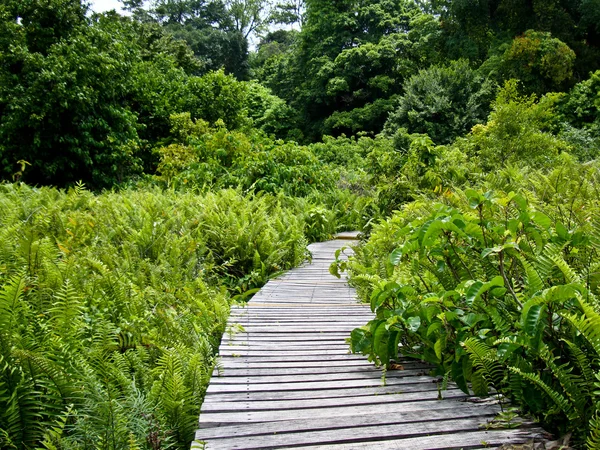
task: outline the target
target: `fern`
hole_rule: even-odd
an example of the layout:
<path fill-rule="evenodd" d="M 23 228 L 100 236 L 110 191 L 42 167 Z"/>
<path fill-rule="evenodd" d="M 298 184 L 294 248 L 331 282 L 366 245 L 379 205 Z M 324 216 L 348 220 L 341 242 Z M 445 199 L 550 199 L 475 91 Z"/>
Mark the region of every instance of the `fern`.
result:
<path fill-rule="evenodd" d="M 21 302 L 22 297 L 25 286 L 25 280 L 23 274 L 21 273 L 12 276 L 2 287 L 0 291 L 0 335 L 11 335 L 15 332 L 13 328 L 16 322 L 19 311 L 22 307 Z"/>
<path fill-rule="evenodd" d="M 583 316 L 577 316 L 573 314 L 564 314 L 563 316 L 570 322 L 573 327 L 579 331 L 590 344 L 594 350 L 596 358 L 600 357 L 600 315 L 586 302 L 580 298 L 579 300 L 580 306 L 583 312 Z"/>
<path fill-rule="evenodd" d="M 61 450 L 61 442 L 66 429 L 67 421 L 69 417 L 73 411 L 73 405 L 69 405 L 63 413 L 57 417 L 54 424 L 49 427 L 44 434 L 43 439 L 41 445 L 48 450 Z"/>
<path fill-rule="evenodd" d="M 546 394 L 565 415 L 570 421 L 577 421 L 580 417 L 567 398 L 546 384 L 537 374 L 523 371 L 517 367 L 507 366 L 508 370 L 519 375 L 544 391 Z"/>
<path fill-rule="evenodd" d="M 581 388 L 582 382 L 580 377 L 572 374 L 573 368 L 568 362 L 561 365 L 556 364 L 556 359 L 545 345 L 544 345 L 539 353 L 540 357 L 546 364 L 556 379 L 558 380 L 565 395 L 572 407 L 578 418 L 583 418 L 585 415 L 585 408 L 589 398 L 584 393 Z"/>
<path fill-rule="evenodd" d="M 589 432 L 585 443 L 587 450 L 597 450 L 600 446 L 600 417 L 597 412 L 589 421 L 588 426 Z"/>
<path fill-rule="evenodd" d="M 475 370 L 474 377 L 472 380 L 473 386 L 476 395 L 487 395 L 489 392 L 489 386 L 493 387 L 496 391 L 500 391 L 504 376 L 504 370 L 501 364 L 498 362 L 495 350 L 475 338 L 468 338 L 462 344 L 468 354 Z"/>

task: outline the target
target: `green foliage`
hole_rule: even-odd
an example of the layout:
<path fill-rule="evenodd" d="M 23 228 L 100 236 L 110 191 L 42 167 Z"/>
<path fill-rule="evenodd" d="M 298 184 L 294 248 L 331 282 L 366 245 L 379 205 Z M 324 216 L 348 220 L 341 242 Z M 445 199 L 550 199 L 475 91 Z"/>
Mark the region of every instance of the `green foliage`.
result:
<path fill-rule="evenodd" d="M 233 190 L 201 195 L 144 189 L 94 195 L 79 186 L 66 192 L 48 188 L 35 189 L 18 184 L 0 185 L 0 431 L 2 446 L 16 448 L 106 448 L 188 448 L 229 310 L 229 293 L 238 294 L 261 285 L 272 275 L 301 263 L 305 257 L 304 222 L 295 209 L 283 206 L 278 198 L 245 196 Z"/>
<path fill-rule="evenodd" d="M 366 326 L 352 331 L 351 350 L 364 354 L 377 363 L 387 365 L 400 354 L 432 363 L 436 375 L 449 374 L 461 389 L 481 396 L 494 392 L 510 399 L 550 428 L 561 433 L 574 432 L 579 442 L 593 445 L 597 436 L 597 384 L 598 360 L 597 336 L 600 332 L 598 309 L 598 229 L 594 218 L 600 207 L 595 194 L 598 184 L 598 165 L 582 166 L 572 159 L 564 158 L 559 166 L 546 174 L 539 171 L 519 172 L 510 168 L 479 181 L 481 189 L 446 189 L 435 205 L 428 199 L 415 201 L 374 227 L 369 240 L 348 263 L 337 261 L 335 271 L 346 269 L 362 297 L 369 302 L 376 317 Z"/>
<path fill-rule="evenodd" d="M 551 120 L 554 114 L 551 103 L 545 99 L 537 103 L 535 96 L 520 96 L 517 90 L 517 84 L 516 80 L 510 80 L 500 91 L 493 105 L 493 110 L 489 117 L 487 124 L 475 126 L 470 134 L 463 140 L 458 140 L 455 145 L 469 155 L 477 156 L 482 167 L 487 170 L 507 164 L 513 164 L 550 167 L 560 153 L 570 150 L 569 145 L 564 141 L 558 138 L 550 132 Z"/>
<path fill-rule="evenodd" d="M 386 131 L 392 135 L 399 127 L 406 127 L 410 133 L 426 133 L 437 143 L 449 143 L 459 136 L 466 134 L 474 125 L 482 122 L 489 112 L 488 107 L 493 95 L 493 88 L 491 82 L 486 80 L 470 67 L 467 60 L 456 61 L 445 67 L 435 66 L 422 70 L 407 81 L 404 86 L 404 93 L 399 99 L 397 108 L 390 116 L 385 126 Z"/>
<path fill-rule="evenodd" d="M 292 142 L 275 141 L 256 130 L 244 131 L 229 131 L 220 121 L 215 128 L 207 127 L 206 123 L 201 121 L 192 121 L 189 114 L 181 114 L 172 116 L 174 138 L 179 142 L 158 150 L 161 160 L 158 167 L 163 181 L 179 187 L 190 186 L 200 189 L 210 186 L 217 188 L 241 186 L 246 191 L 258 191 L 272 193 L 284 193 L 291 196 L 305 197 L 315 191 L 328 191 L 335 187 L 334 173 L 332 168 L 323 165 L 309 149 Z"/>
<path fill-rule="evenodd" d="M 27 161 L 29 166 L 18 174 L 23 180 L 64 185 L 83 180 L 98 188 L 110 186 L 153 167 L 154 161 L 146 150 L 145 141 L 153 142 L 168 135 L 169 117 L 174 112 L 189 111 L 196 118 L 203 118 L 213 123 L 220 119 L 233 129 L 245 123 L 246 87 L 222 72 L 212 72 L 203 77 L 190 77 L 186 71 L 194 71 L 197 65 L 190 59 L 187 48 L 151 25 L 135 24 L 126 19 L 109 15 L 79 20 L 58 38 L 50 40 L 42 53 L 35 52 L 30 40 L 39 40 L 35 29 L 22 25 L 22 20 L 29 20 L 26 5 L 3 4 L 0 11 L 1 28 L 10 38 L 2 41 L 2 60 L 0 98 L 0 155 L 2 175 L 7 180 L 18 172 L 18 161 Z M 58 29 L 58 24 L 44 23 L 47 30 Z M 51 11 L 52 5 L 44 5 L 39 11 Z"/>
<path fill-rule="evenodd" d="M 484 73 L 488 73 L 500 81 L 515 78 L 521 81 L 526 92 L 541 94 L 551 91 L 559 90 L 567 86 L 573 74 L 573 65 L 576 58 L 575 52 L 566 44 L 549 33 L 539 32 L 532 30 L 528 30 L 521 36 L 515 37 L 511 44 L 500 46 L 497 55 L 492 55 L 484 64 L 481 69 Z"/>
<path fill-rule="evenodd" d="M 233 129 L 241 127 L 245 123 L 246 117 L 246 104 L 247 88 L 243 83 L 237 82 L 232 75 L 227 75 L 221 70 L 216 72 L 211 72 L 201 77 L 194 77 L 189 79 L 184 87 L 182 104 L 178 111 L 189 111 L 193 117 L 205 120 L 212 124 L 221 121 L 228 127 Z"/>
<path fill-rule="evenodd" d="M 510 40 L 531 30 L 548 33 L 565 43 L 578 55 L 575 64 L 576 70 L 580 73 L 586 73 L 597 68 L 600 45 L 597 24 L 597 3 L 593 1 L 575 2 L 561 2 L 557 0 L 536 0 L 529 2 L 506 0 L 494 2 L 444 1 L 430 2 L 434 10 L 440 14 L 444 25 L 445 49 L 451 58 L 465 57 L 481 62 L 488 56 L 488 50 L 495 47 L 499 41 Z"/>
<path fill-rule="evenodd" d="M 294 111 L 280 98 L 276 96 L 267 88 L 255 82 L 248 83 L 248 99 L 247 103 L 248 115 L 253 121 L 253 125 L 267 134 L 281 139 L 288 138 L 293 138 L 301 133 L 295 126 L 297 121 Z"/>
<path fill-rule="evenodd" d="M 372 2 L 365 4 L 343 2 L 334 4 L 317 1 L 307 2 L 305 20 L 297 42 L 267 58 L 262 58 L 256 73 L 260 81 L 272 89 L 274 93 L 288 102 L 303 118 L 303 135 L 314 142 L 324 134 L 357 133 L 363 131 L 376 133 L 380 131 L 388 113 L 392 110 L 395 97 L 400 93 L 403 81 L 420 68 L 437 59 L 440 35 L 439 22 L 432 16 L 422 17 L 413 3 L 402 0 Z"/>
<path fill-rule="evenodd" d="M 557 107 L 559 119 L 562 123 L 561 137 L 573 146 L 573 153 L 582 161 L 596 159 L 600 153 L 600 70 L 590 74 L 590 78 L 579 83 L 566 95 L 559 98 Z"/>

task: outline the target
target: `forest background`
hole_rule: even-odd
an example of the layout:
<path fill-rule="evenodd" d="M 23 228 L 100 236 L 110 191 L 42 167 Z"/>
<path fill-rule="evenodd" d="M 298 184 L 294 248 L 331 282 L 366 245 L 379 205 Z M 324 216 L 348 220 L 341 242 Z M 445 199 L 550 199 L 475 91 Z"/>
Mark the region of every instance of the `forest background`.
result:
<path fill-rule="evenodd" d="M 232 303 L 245 301 L 270 278 L 306 260 L 306 243 L 326 239 L 339 230 L 362 229 L 363 242 L 350 262 L 336 261 L 331 274 L 347 270 L 362 299 L 370 302 L 376 319 L 351 333 L 350 346 L 386 368 L 400 353 L 430 362 L 434 373 L 477 395 L 499 394 L 557 434 L 572 433 L 577 446 L 600 446 L 600 289 L 599 155 L 600 151 L 600 2 L 596 0 L 458 0 L 294 1 L 279 3 L 260 0 L 123 0 L 128 17 L 112 12 L 93 14 L 81 0 L 3 0 L 0 6 L 0 332 L 0 447 L 22 449 L 121 448 L 189 448 L 222 332 Z"/>

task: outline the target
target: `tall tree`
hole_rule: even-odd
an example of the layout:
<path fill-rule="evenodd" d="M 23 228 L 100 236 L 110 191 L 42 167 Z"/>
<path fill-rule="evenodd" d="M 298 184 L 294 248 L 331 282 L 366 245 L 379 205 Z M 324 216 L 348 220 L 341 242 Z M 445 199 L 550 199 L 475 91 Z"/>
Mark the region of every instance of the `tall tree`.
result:
<path fill-rule="evenodd" d="M 323 133 L 337 134 L 364 131 L 377 133 L 381 130 L 388 114 L 393 108 L 395 95 L 400 94 L 403 80 L 436 60 L 439 46 L 439 23 L 434 16 L 425 14 L 410 0 L 380 0 L 368 3 L 351 0 L 335 1 L 307 0 L 305 18 L 298 42 L 291 54 L 273 56 L 272 60 L 265 60 L 261 74 L 265 83 L 279 96 L 288 100 L 303 116 L 305 134 L 312 140 L 319 139 Z M 288 79 L 294 80 L 291 88 Z"/>
<path fill-rule="evenodd" d="M 247 39 L 254 33 L 259 33 L 266 30 L 273 21 L 272 10 L 273 6 L 270 0 L 226 0 L 226 6 L 233 24 L 234 29 L 240 33 Z"/>

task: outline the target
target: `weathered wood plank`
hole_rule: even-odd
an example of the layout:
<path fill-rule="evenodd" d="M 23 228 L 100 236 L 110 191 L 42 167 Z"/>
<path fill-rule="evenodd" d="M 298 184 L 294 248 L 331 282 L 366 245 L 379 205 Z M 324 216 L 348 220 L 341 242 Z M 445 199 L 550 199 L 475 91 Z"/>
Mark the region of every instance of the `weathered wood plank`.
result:
<path fill-rule="evenodd" d="M 220 360 L 223 361 L 229 358 L 232 358 L 246 362 L 265 362 L 269 363 L 288 362 L 308 362 L 312 361 L 321 362 L 325 359 L 320 355 L 300 355 L 294 356 L 274 355 L 270 356 L 266 355 L 256 356 L 247 356 L 233 352 L 227 354 L 225 353 L 220 355 Z M 364 356 L 362 359 L 360 355 L 347 354 L 337 355 L 328 355 L 326 359 L 327 362 L 348 361 L 359 361 L 364 362 Z"/>
<path fill-rule="evenodd" d="M 398 413 L 385 415 L 377 414 L 340 417 L 331 417 L 312 419 L 282 420 L 283 421 L 252 423 L 240 425 L 226 425 L 203 429 L 198 432 L 196 436 L 204 439 L 277 434 L 313 430 L 330 430 L 368 426 L 400 424 L 423 422 L 423 412 L 407 412 L 399 411 Z M 478 417 L 488 417 L 496 413 L 496 409 L 488 407 L 465 409 L 459 411 L 459 418 Z M 429 412 L 428 417 L 431 421 L 442 420 L 448 416 L 448 409 L 437 409 Z"/>
<path fill-rule="evenodd" d="M 295 368 L 286 368 L 268 367 L 264 368 L 248 367 L 226 367 L 222 364 L 219 368 L 215 369 L 215 377 L 220 376 L 234 377 L 241 376 L 280 375 L 290 375 L 346 373 L 351 373 L 355 372 L 372 374 L 375 377 L 382 377 L 382 372 L 371 365 L 343 366 L 307 367 Z M 421 363 L 409 365 L 404 363 L 404 370 L 413 370 L 418 369 L 425 373 L 429 372 L 430 367 Z M 387 376 L 394 376 L 395 371 L 391 372 L 388 371 Z"/>
<path fill-rule="evenodd" d="M 305 450 L 379 450 L 383 449 L 390 450 L 442 450 L 459 449 L 468 450 L 485 448 L 486 450 L 496 446 L 507 444 L 522 444 L 530 441 L 537 436 L 539 443 L 542 439 L 543 430 L 536 428 L 526 429 L 483 431 L 467 432 L 447 434 L 436 434 L 432 436 L 422 436 L 404 439 L 382 440 L 371 440 L 370 445 L 367 440 L 360 443 L 341 444 L 337 443 L 333 445 L 301 446 Z"/>
<path fill-rule="evenodd" d="M 297 382 L 265 383 L 259 384 L 246 383 L 230 384 L 211 383 L 207 391 L 212 393 L 219 392 L 225 393 L 234 392 L 294 391 L 298 391 L 318 389 L 329 389 L 331 390 L 358 387 L 376 387 L 384 384 L 382 380 L 378 378 L 339 381 L 333 382 L 329 381 Z M 427 376 L 414 376 L 405 378 L 396 378 L 386 379 L 385 386 L 399 386 L 407 384 L 425 383 L 431 382 L 431 378 Z"/>
<path fill-rule="evenodd" d="M 383 384 L 382 377 L 376 374 L 367 372 L 342 372 L 340 373 L 313 374 L 301 375 L 297 374 L 285 375 L 255 376 L 257 375 L 238 376 L 234 377 L 230 376 L 214 377 L 210 382 L 216 384 L 234 384 L 247 383 L 256 385 L 274 383 L 278 384 L 285 383 L 313 382 L 328 381 L 363 380 L 373 380 Z M 387 375 L 386 380 L 401 378 L 411 378 L 417 375 L 424 375 L 424 370 L 413 370 L 399 371 Z"/>
<path fill-rule="evenodd" d="M 409 384 L 401 386 L 395 386 L 363 387 L 340 389 L 316 389 L 308 391 L 289 391 L 279 392 L 275 391 L 257 392 L 243 392 L 227 393 L 217 392 L 213 393 L 209 392 L 206 396 L 205 401 L 215 401 L 224 402 L 231 401 L 264 400 L 293 401 L 305 399 L 316 399 L 339 398 L 365 396 L 376 397 L 383 397 L 401 395 L 411 392 L 430 392 L 430 386 L 436 387 L 436 383 L 416 384 Z"/>
<path fill-rule="evenodd" d="M 245 358 L 226 358 L 219 361 L 220 366 L 224 368 L 247 368 L 251 365 L 256 368 L 295 368 L 318 367 L 359 367 L 369 368 L 373 366 L 366 361 L 358 359 L 352 360 L 332 360 L 324 361 L 320 359 L 314 359 L 299 361 L 295 360 L 289 361 L 273 361 L 272 359 L 266 360 L 257 360 Z"/>
<path fill-rule="evenodd" d="M 411 448 L 425 448 L 416 437 L 427 437 L 433 434 L 440 435 L 451 433 L 455 435 L 459 433 L 471 433 L 475 431 L 480 431 L 480 425 L 485 422 L 485 418 L 474 418 L 456 419 L 452 421 L 440 421 L 400 424 L 356 427 L 351 429 L 326 430 L 299 432 L 280 434 L 274 434 L 262 436 L 246 436 L 239 438 L 212 439 L 210 449 L 267 449 L 319 444 L 334 444 L 371 441 L 378 438 L 399 440 L 411 438 L 416 446 Z M 479 442 L 471 442 L 481 447 L 485 441 L 485 432 L 479 432 Z M 431 448 L 441 448 L 436 446 Z"/>
<path fill-rule="evenodd" d="M 213 412 L 201 413 L 201 424 L 224 424 L 229 423 L 270 422 L 282 420 L 293 420 L 300 419 L 355 416 L 374 414 L 395 414 L 399 412 L 399 405 L 384 403 L 382 404 L 320 408 L 292 409 L 284 410 L 233 412 L 229 411 L 223 412 Z M 424 420 L 427 420 L 427 413 L 432 410 L 439 409 L 441 403 L 452 404 L 452 408 L 445 408 L 447 412 L 446 419 L 452 420 L 459 415 L 462 408 L 471 409 L 473 405 L 452 400 L 432 401 L 427 400 L 423 401 L 402 403 L 402 412 L 422 412 Z M 497 408 L 496 414 L 501 410 Z"/>
<path fill-rule="evenodd" d="M 241 400 L 234 402 L 204 402 L 201 413 L 215 412 L 238 411 L 265 411 L 299 409 L 308 408 L 317 408 L 365 405 L 381 405 L 389 403 L 396 405 L 403 403 L 421 401 L 438 400 L 438 392 L 432 390 L 382 396 L 382 398 L 371 396 L 364 396 L 321 399 L 298 399 L 293 402 L 285 400 Z M 468 396 L 458 389 L 451 389 L 444 392 L 444 399 L 463 399 Z M 478 407 L 474 410 L 480 411 Z M 497 412 L 497 407 L 493 409 Z"/>

